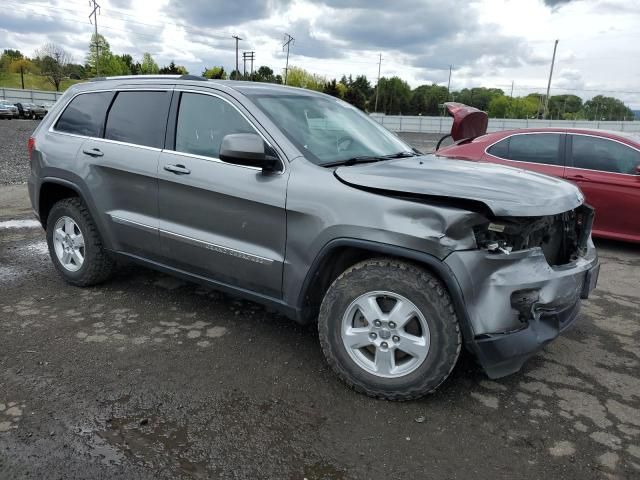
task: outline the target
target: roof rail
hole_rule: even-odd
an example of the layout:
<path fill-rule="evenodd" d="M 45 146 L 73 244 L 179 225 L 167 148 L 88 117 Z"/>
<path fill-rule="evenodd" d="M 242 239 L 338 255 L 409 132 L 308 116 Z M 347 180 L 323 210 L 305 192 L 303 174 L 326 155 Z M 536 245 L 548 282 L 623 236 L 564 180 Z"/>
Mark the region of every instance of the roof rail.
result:
<path fill-rule="evenodd" d="M 205 81 L 209 81 L 205 77 L 187 74 L 179 75 L 165 74 L 167 75 L 128 75 L 105 77 L 103 76 L 99 77 L 95 77 L 89 80 L 93 82 L 96 81 L 117 80 L 140 79 L 169 79 L 188 80 Z"/>

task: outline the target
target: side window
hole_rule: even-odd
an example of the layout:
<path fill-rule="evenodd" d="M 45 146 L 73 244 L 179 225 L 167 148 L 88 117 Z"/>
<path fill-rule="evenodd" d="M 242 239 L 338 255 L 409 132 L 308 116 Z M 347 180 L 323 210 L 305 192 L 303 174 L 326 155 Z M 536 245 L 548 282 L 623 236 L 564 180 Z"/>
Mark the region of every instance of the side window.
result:
<path fill-rule="evenodd" d="M 510 137 L 508 153 L 508 159 L 536 163 L 562 166 L 562 162 L 560 154 L 560 146 L 561 134 L 554 134 L 542 133 L 540 134 L 533 134 L 515 135 Z"/>
<path fill-rule="evenodd" d="M 82 94 L 75 97 L 66 108 L 58 120 L 55 126 L 56 131 L 94 137 L 101 137 L 107 109 L 113 96 L 113 92 L 99 92 Z"/>
<path fill-rule="evenodd" d="M 509 158 L 508 153 L 510 138 L 506 138 L 491 146 L 486 152 L 497 157 L 505 159 Z"/>
<path fill-rule="evenodd" d="M 635 174 L 638 166 L 640 166 L 640 152 L 620 143 L 606 139 L 594 137 L 578 135 L 572 135 L 572 165 L 577 168 L 616 173 Z"/>
<path fill-rule="evenodd" d="M 164 147 L 164 138 L 171 93 L 160 91 L 129 91 L 118 93 L 109 111 L 105 131 L 105 138 L 134 144 L 159 148 Z"/>
<path fill-rule="evenodd" d="M 256 133 L 256 131 L 234 107 L 222 99 L 208 95 L 189 93 L 182 93 L 180 102 L 176 129 L 175 150 L 180 152 L 218 158 L 223 136 L 234 133 Z"/>

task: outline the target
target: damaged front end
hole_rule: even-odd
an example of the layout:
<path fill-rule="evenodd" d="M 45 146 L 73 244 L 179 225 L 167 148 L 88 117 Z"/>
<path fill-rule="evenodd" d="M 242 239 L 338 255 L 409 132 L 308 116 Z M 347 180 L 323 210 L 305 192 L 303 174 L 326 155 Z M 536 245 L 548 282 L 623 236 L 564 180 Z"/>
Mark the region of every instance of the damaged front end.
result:
<path fill-rule="evenodd" d="M 490 252 L 508 254 L 514 251 L 524 250 L 537 247 L 541 248 L 548 263 L 552 266 L 562 265 L 572 262 L 585 255 L 587 250 L 587 244 L 593 223 L 594 213 L 592 208 L 584 204 L 577 208 L 560 214 L 537 217 L 509 217 L 489 220 L 473 228 L 478 247 Z"/>
<path fill-rule="evenodd" d="M 585 204 L 559 214 L 536 217 L 493 217 L 473 228 L 478 249 L 452 252 L 445 261 L 454 273 L 462 289 L 465 304 L 473 332 L 466 340 L 468 349 L 472 351 L 491 378 L 498 378 L 518 371 L 525 360 L 571 325 L 576 318 L 582 298 L 587 298 L 597 281 L 599 266 L 596 252 L 590 237 L 594 214 L 593 209 Z"/>

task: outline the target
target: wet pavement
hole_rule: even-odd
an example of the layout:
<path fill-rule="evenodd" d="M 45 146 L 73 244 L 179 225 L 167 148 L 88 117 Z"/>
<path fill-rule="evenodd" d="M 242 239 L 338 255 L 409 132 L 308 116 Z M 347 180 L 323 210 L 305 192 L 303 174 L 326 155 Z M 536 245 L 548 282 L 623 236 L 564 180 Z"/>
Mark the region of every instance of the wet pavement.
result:
<path fill-rule="evenodd" d="M 255 478 L 300 479 L 439 478 L 464 479 L 561 478 L 565 479 L 640 478 L 640 247 L 608 242 L 597 242 L 603 263 L 599 287 L 586 303 L 576 326 L 530 361 L 520 374 L 490 382 L 468 357 L 464 357 L 450 378 L 436 393 L 416 402 L 396 403 L 374 400 L 348 390 L 329 370 L 323 360 L 314 327 L 301 327 L 250 302 L 235 300 L 217 292 L 138 267 L 125 266 L 111 282 L 84 290 L 66 285 L 51 266 L 42 230 L 27 224 L 6 223 L 10 219 L 28 219 L 18 200 L 13 211 L 3 205 L 0 223 L 0 478 L 143 478 Z M 17 187 L 11 197 L 25 193 Z"/>

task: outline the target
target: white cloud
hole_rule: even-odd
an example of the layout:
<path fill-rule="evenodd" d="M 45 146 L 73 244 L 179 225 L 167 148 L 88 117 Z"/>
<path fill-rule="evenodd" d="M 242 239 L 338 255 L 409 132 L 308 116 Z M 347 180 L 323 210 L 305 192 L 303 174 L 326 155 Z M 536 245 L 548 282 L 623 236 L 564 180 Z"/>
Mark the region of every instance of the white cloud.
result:
<path fill-rule="evenodd" d="M 445 3 L 439 0 L 235 0 L 137 0 L 101 0 L 102 13 L 98 18 L 99 26 L 115 53 L 128 53 L 139 59 L 145 51 L 150 51 L 161 65 L 173 60 L 198 75 L 205 66 L 222 65 L 229 71 L 235 66 L 235 43 L 230 35 L 239 34 L 243 39 L 239 48 L 256 52 L 256 66 L 267 64 L 277 71 L 284 67 L 282 40 L 285 31 L 295 36 L 290 63 L 331 78 L 349 74 L 363 74 L 375 81 L 379 51 L 383 55 L 382 75 L 399 75 L 413 86 L 429 82 L 446 83 L 449 64 L 454 65 L 452 88 L 479 86 L 496 87 L 508 91 L 513 80 L 516 95 L 545 90 L 554 39 L 559 39 L 552 93 L 572 92 L 587 98 L 600 93 L 618 96 L 635 108 L 640 106 L 640 65 L 637 61 L 640 11 L 635 0 L 457 0 Z M 83 62 L 93 28 L 88 22 L 89 6 L 80 1 L 75 4 L 62 0 L 38 1 L 3 0 L 5 12 L 0 18 L 0 48 L 17 48 L 29 55 L 45 41 L 55 41 L 69 50 L 78 62 Z"/>

